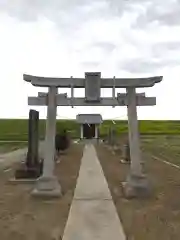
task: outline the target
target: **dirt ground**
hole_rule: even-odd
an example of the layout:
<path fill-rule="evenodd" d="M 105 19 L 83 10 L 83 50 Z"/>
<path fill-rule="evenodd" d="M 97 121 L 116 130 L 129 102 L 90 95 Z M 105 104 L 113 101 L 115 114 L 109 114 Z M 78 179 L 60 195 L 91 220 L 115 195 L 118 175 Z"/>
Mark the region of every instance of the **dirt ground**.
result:
<path fill-rule="evenodd" d="M 0 142 L 0 154 L 2 154 L 17 150 L 18 149 L 27 147 L 27 142 Z"/>
<path fill-rule="evenodd" d="M 0 176 L 0 239 L 3 240 L 52 240 L 60 240 L 62 236 L 67 219 L 76 184 L 76 180 L 78 176 L 82 154 L 83 149 L 82 145 L 76 144 L 72 145 L 67 154 L 61 157 L 61 162 L 56 165 L 56 169 L 55 171 L 61 184 L 63 195 L 60 199 L 46 200 L 33 198 L 30 194 L 33 184 L 14 184 L 7 182 L 13 175 L 15 165 L 13 166 L 13 170 L 4 172 L 1 169 Z"/>
<path fill-rule="evenodd" d="M 180 136 L 173 135 L 171 136 L 159 136 L 143 137 L 142 142 L 142 147 L 146 152 L 150 152 L 152 155 L 157 156 L 157 157 L 170 162 L 174 164 L 180 165 L 180 145 L 179 147 L 180 140 Z"/>
<path fill-rule="evenodd" d="M 121 182 L 124 181 L 129 170 L 129 165 L 120 163 L 120 155 L 113 155 L 111 151 L 102 144 L 97 147 L 97 152 L 106 178 L 118 213 L 124 228 L 128 240 L 157 240 L 161 239 L 166 240 L 176 240 L 180 239 L 180 170 L 158 161 L 154 160 L 151 156 L 151 148 L 143 151 L 143 160 L 145 160 L 145 166 L 154 187 L 154 194 L 148 199 L 134 199 L 128 200 L 123 197 Z M 154 146 L 154 151 L 158 152 L 158 140 Z M 164 144 L 161 139 L 159 146 L 162 153 L 162 145 Z M 172 141 L 167 145 L 170 146 Z M 142 145 L 149 146 L 143 143 Z M 169 150 L 168 149 L 170 155 L 170 148 Z"/>

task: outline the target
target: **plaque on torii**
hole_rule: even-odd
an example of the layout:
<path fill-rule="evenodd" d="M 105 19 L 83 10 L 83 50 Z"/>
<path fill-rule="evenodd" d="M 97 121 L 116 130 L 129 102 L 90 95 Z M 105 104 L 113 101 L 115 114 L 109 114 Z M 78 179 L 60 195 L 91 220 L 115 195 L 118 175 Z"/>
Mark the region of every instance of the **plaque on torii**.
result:
<path fill-rule="evenodd" d="M 152 87 L 157 83 L 162 82 L 162 76 L 158 76 L 146 78 L 101 78 L 101 72 L 94 72 L 92 73 L 85 73 L 85 78 L 53 78 L 32 76 L 24 74 L 23 77 L 25 81 L 30 82 L 33 86 L 44 87 L 48 87 L 48 93 L 40 92 L 37 97 L 28 97 L 28 105 L 47 106 L 47 121 L 46 128 L 45 151 L 45 155 L 43 171 L 43 175 L 39 180 L 36 188 L 33 192 L 34 195 L 40 195 L 61 196 L 60 186 L 57 182 L 57 180 L 53 174 L 54 164 L 54 140 L 55 136 L 56 114 L 57 106 L 113 106 L 111 107 L 120 106 L 127 106 L 128 114 L 129 141 L 130 147 L 130 155 L 131 159 L 130 172 L 127 178 L 126 184 L 124 185 L 125 193 L 128 196 L 132 195 L 145 194 L 149 193 L 149 187 L 147 179 L 143 174 L 143 171 L 141 163 L 141 154 L 139 140 L 139 133 L 137 115 L 137 106 L 151 106 L 156 105 L 156 97 L 146 97 L 144 93 L 136 93 L 136 88 Z M 107 97 L 101 98 L 100 91 L 101 93 L 101 88 L 112 88 L 112 97 Z M 74 97 L 74 88 L 85 88 L 85 96 L 80 98 Z M 71 88 L 71 96 L 67 97 L 67 93 L 59 94 L 57 90 L 59 88 Z M 115 88 L 126 88 L 126 93 L 119 93 L 115 97 Z M 49 190 L 45 189 L 48 185 Z"/>

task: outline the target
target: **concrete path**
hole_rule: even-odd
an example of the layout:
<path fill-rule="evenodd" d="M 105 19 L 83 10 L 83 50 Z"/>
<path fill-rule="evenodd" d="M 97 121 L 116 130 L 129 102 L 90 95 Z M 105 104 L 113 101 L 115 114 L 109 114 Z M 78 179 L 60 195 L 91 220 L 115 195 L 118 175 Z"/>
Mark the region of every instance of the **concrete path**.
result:
<path fill-rule="evenodd" d="M 123 230 L 122 226 L 119 219 L 106 181 L 100 164 L 98 159 L 96 153 L 94 146 L 88 143 L 85 147 L 81 164 L 79 175 L 75 192 L 64 233 L 63 240 L 126 240 Z"/>

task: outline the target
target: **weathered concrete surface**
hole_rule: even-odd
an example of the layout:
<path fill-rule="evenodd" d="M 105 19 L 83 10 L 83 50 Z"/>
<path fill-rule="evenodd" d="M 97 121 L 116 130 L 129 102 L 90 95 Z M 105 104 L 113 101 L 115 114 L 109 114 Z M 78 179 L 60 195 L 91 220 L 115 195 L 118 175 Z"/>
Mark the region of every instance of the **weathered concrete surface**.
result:
<path fill-rule="evenodd" d="M 93 199 L 95 200 L 112 199 L 109 189 L 100 164 L 97 157 L 94 146 L 88 144 L 88 145 L 85 146 L 85 151 L 84 151 L 79 174 L 79 177 L 77 181 L 77 184 L 74 196 L 74 199 Z"/>
<path fill-rule="evenodd" d="M 125 238 L 119 219 L 112 201 L 106 200 L 96 200 L 80 201 L 75 200 L 77 201 L 73 201 L 69 215 L 68 221 L 65 230 L 63 240 L 112 240 L 110 239 L 117 240 L 124 240 Z"/>
<path fill-rule="evenodd" d="M 109 239 L 118 240 L 126 240 L 124 233 L 114 205 L 112 199 L 107 183 L 103 174 L 102 169 L 98 160 L 94 146 L 88 143 L 85 147 L 80 170 L 79 177 L 77 183 L 73 200 L 70 210 L 69 215 L 65 229 L 64 233 L 63 240 L 111 240 Z"/>

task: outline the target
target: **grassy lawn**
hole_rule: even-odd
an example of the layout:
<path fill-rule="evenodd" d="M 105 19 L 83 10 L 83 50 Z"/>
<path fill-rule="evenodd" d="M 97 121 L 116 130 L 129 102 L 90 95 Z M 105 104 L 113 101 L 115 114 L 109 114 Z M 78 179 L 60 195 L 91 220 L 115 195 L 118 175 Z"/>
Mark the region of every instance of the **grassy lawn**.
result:
<path fill-rule="evenodd" d="M 27 142 L 0 142 L 0 154 L 1 154 L 17 150 L 18 149 L 27 147 Z"/>

